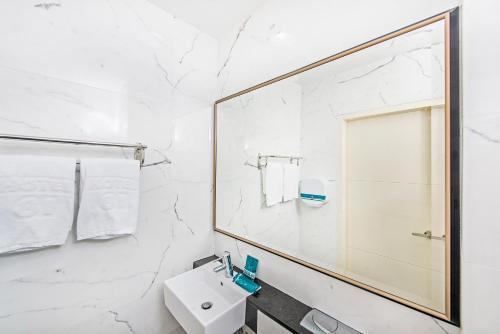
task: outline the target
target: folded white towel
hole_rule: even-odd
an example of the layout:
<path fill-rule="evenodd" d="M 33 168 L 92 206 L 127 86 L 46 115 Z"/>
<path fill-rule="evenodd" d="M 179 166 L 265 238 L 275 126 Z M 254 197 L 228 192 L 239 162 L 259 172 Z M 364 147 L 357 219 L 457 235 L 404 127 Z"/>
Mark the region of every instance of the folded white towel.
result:
<path fill-rule="evenodd" d="M 282 202 L 283 198 L 283 165 L 279 163 L 268 162 L 266 167 L 265 180 L 265 187 L 266 205 L 271 206 L 276 204 Z"/>
<path fill-rule="evenodd" d="M 77 239 L 106 239 L 135 233 L 138 218 L 139 198 L 139 180 L 140 170 L 139 161 L 128 159 L 82 159 L 80 165 L 80 203 L 77 221 Z"/>
<path fill-rule="evenodd" d="M 74 215 L 75 159 L 38 156 L 2 156 L 0 166 L 0 253 L 9 252 L 24 251 L 44 247 L 64 244 L 73 222 Z"/>
<path fill-rule="evenodd" d="M 289 164 L 285 164 L 283 167 L 283 201 L 289 201 L 298 198 L 299 180 L 300 175 L 299 171 L 299 167 L 297 165 Z"/>

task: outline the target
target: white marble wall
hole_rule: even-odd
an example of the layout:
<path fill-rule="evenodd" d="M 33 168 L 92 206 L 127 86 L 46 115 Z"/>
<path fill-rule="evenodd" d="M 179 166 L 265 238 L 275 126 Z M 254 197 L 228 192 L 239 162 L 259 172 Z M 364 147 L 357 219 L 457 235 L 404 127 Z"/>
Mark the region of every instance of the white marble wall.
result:
<path fill-rule="evenodd" d="M 72 232 L 64 246 L 15 255 L 0 256 L 0 333 L 172 333 L 180 327 L 164 306 L 161 284 L 163 280 L 191 268 L 193 260 L 213 253 L 213 237 L 210 220 L 210 131 L 211 109 L 216 85 L 217 41 L 144 0 L 32 1 L 0 1 L 0 133 L 6 133 L 108 141 L 142 142 L 148 145 L 147 162 L 155 162 L 167 155 L 174 164 L 144 168 L 141 173 L 141 204 L 138 228 L 136 236 L 104 241 L 76 242 Z M 96 148 L 57 147 L 50 145 L 0 143 L 0 154 L 25 153 L 82 156 L 129 156 L 131 152 Z"/>
<path fill-rule="evenodd" d="M 500 326 L 500 319 L 498 311 L 500 307 L 500 290 L 497 285 L 500 280 L 500 208 L 498 204 L 498 191 L 500 187 L 500 116 L 498 100 L 498 80 L 500 73 L 498 62 L 500 55 L 500 46 L 497 42 L 499 30 L 497 17 L 500 7 L 498 2 L 490 0 L 475 1 L 465 0 L 463 8 L 463 45 L 462 50 L 463 82 L 463 159 L 462 256 L 462 308 L 463 330 L 466 334 L 498 333 Z"/>
<path fill-rule="evenodd" d="M 225 96 L 330 55 L 461 4 L 460 0 L 404 2 L 389 0 L 361 4 L 352 2 L 319 0 L 305 3 L 271 0 L 264 4 L 243 22 L 230 39 L 222 43 L 219 64 L 219 96 Z M 296 264 L 225 236 L 217 234 L 215 244 L 217 254 L 225 250 L 233 251 L 236 265 L 244 265 L 245 255 L 250 254 L 260 259 L 259 276 L 286 292 L 312 306 L 322 310 L 365 333 L 458 333 L 460 329 L 436 320 L 431 317 Z M 410 63 L 412 59 L 401 59 L 401 61 Z M 384 101 L 378 97 L 382 106 Z"/>

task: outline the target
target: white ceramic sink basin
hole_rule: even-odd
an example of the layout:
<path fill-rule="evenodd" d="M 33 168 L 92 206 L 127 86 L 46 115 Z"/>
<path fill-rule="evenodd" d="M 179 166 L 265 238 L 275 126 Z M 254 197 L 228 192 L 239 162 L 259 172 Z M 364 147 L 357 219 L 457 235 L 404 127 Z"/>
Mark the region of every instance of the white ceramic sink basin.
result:
<path fill-rule="evenodd" d="M 164 297 L 166 306 L 188 334 L 232 334 L 245 324 L 246 297 L 250 294 L 232 282 L 231 278 L 225 277 L 224 269 L 217 274 L 213 270 L 221 262 L 212 262 L 169 279 L 164 282 Z M 211 303 L 211 307 L 207 309 L 202 309 L 202 303 Z"/>

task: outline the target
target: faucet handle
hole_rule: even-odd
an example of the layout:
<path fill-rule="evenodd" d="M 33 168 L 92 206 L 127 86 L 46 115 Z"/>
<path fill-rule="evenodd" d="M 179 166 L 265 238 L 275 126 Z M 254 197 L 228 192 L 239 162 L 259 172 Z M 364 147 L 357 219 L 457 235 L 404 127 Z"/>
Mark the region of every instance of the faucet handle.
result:
<path fill-rule="evenodd" d="M 229 251 L 224 251 L 224 252 L 222 257 L 223 263 L 226 267 L 226 276 L 228 277 L 232 277 L 233 275 L 233 267 L 231 259 L 231 256 Z"/>

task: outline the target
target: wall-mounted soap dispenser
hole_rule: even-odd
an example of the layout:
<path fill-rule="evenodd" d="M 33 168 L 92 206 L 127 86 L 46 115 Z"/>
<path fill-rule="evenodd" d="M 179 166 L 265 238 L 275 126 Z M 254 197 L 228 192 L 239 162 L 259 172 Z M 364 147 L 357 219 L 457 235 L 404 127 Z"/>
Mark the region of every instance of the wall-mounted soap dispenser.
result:
<path fill-rule="evenodd" d="M 308 178 L 300 181 L 300 196 L 301 202 L 308 206 L 315 207 L 320 207 L 327 203 L 328 199 L 327 192 L 327 182 L 319 178 Z"/>

